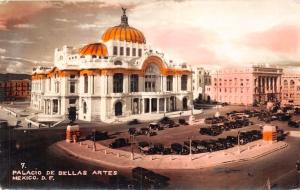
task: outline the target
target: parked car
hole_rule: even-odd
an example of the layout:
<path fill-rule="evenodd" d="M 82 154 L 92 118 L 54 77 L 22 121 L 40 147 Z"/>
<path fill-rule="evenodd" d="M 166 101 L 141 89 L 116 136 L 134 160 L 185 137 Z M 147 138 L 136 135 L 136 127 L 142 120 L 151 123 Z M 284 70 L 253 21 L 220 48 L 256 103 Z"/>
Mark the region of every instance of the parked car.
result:
<path fill-rule="evenodd" d="M 167 124 L 174 123 L 174 120 L 173 120 L 168 117 L 162 117 L 164 118 L 160 119 L 159 123 L 162 124 Z"/>
<path fill-rule="evenodd" d="M 288 126 L 292 127 L 293 128 L 299 128 L 300 126 L 300 121 L 294 121 L 290 119 L 288 122 Z"/>
<path fill-rule="evenodd" d="M 165 128 L 161 127 L 158 123 L 150 123 L 149 125 L 149 129 L 152 130 L 162 130 Z"/>
<path fill-rule="evenodd" d="M 172 153 L 172 149 L 168 147 L 166 148 L 164 148 L 163 153 L 165 155 L 170 155 Z"/>
<path fill-rule="evenodd" d="M 185 119 L 181 118 L 178 120 L 178 123 L 181 125 L 188 125 L 188 124 Z"/>
<path fill-rule="evenodd" d="M 129 144 L 128 139 L 123 138 L 119 138 L 117 139 L 116 139 L 110 144 L 109 145 L 110 148 L 120 148 L 126 146 L 130 145 Z"/>
<path fill-rule="evenodd" d="M 170 128 L 177 127 L 180 125 L 178 123 L 172 122 L 173 123 L 166 124 L 162 127 L 166 128 Z"/>
<path fill-rule="evenodd" d="M 235 136 L 227 136 L 226 138 L 228 142 L 229 142 L 234 145 L 237 145 L 238 143 L 238 138 Z"/>
<path fill-rule="evenodd" d="M 94 141 L 103 140 L 105 140 L 109 138 L 108 132 L 104 131 L 94 131 L 86 137 L 86 139 Z"/>
<path fill-rule="evenodd" d="M 144 168 L 138 167 L 132 169 L 132 177 L 138 184 L 138 186 L 137 187 L 142 189 L 146 187 L 149 187 L 146 189 L 153 188 L 164 188 L 168 186 L 168 184 L 169 178 L 160 174 L 155 173 L 152 171 Z"/>
<path fill-rule="evenodd" d="M 149 151 L 150 147 L 149 143 L 144 141 L 138 143 L 138 149 L 141 151 L 139 152 L 143 152 L 144 153 Z"/>
<path fill-rule="evenodd" d="M 140 123 L 141 122 L 137 119 L 134 119 L 130 121 L 129 120 L 128 125 L 135 125 Z"/>
<path fill-rule="evenodd" d="M 150 129 L 148 128 L 140 128 L 138 132 L 136 132 L 140 135 L 148 135 L 150 133 Z"/>
<path fill-rule="evenodd" d="M 180 154 L 182 152 L 183 148 L 184 147 L 180 144 L 178 143 L 175 143 L 171 144 L 171 149 L 173 153 Z"/>

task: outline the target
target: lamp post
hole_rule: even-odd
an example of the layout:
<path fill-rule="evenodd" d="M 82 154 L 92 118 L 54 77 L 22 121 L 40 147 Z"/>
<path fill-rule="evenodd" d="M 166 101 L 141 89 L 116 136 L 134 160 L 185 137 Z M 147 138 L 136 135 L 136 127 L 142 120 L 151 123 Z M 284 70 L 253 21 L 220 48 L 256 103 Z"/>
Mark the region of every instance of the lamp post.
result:
<path fill-rule="evenodd" d="M 96 138 L 96 128 L 94 128 L 93 131 L 93 150 L 96 151 L 95 136 Z"/>
<path fill-rule="evenodd" d="M 133 149 L 134 139 L 134 135 L 131 134 L 130 136 L 131 142 L 131 159 L 134 160 L 134 154 Z"/>
<path fill-rule="evenodd" d="M 240 155 L 240 131 L 238 131 L 238 137 L 237 135 L 238 139 L 238 152 Z"/>
<path fill-rule="evenodd" d="M 189 150 L 190 160 L 192 160 L 192 151 L 191 146 L 192 142 L 192 138 L 189 138 Z"/>

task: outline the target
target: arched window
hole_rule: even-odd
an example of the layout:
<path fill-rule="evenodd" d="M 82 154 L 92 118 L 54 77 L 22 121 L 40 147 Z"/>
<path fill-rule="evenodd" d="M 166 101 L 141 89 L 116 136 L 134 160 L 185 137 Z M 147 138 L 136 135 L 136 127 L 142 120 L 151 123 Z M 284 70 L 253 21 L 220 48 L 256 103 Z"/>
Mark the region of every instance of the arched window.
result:
<path fill-rule="evenodd" d="M 83 113 L 86 114 L 87 112 L 87 104 L 84 100 L 83 105 Z"/>
<path fill-rule="evenodd" d="M 114 65 L 122 65 L 122 62 L 118 60 L 114 62 Z"/>
<path fill-rule="evenodd" d="M 113 93 L 122 93 L 123 91 L 123 74 L 121 73 L 116 73 L 115 75 L 114 73 L 113 80 Z"/>
<path fill-rule="evenodd" d="M 97 58 L 97 55 L 92 55 L 92 58 Z"/>

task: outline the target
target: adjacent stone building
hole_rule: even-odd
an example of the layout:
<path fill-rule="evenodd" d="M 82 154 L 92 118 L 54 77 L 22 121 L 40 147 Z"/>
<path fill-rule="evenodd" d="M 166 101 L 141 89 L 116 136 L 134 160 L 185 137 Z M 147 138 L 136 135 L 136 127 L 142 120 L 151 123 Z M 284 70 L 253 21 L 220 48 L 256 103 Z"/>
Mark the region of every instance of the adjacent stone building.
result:
<path fill-rule="evenodd" d="M 249 105 L 259 103 L 264 103 L 268 101 L 281 101 L 281 85 L 282 69 L 275 67 L 269 67 L 261 65 L 259 66 L 251 66 L 240 68 L 223 68 L 214 73 L 211 74 L 211 85 L 206 87 L 206 93 L 209 99 L 220 102 L 224 102 L 232 104 L 238 104 Z"/>

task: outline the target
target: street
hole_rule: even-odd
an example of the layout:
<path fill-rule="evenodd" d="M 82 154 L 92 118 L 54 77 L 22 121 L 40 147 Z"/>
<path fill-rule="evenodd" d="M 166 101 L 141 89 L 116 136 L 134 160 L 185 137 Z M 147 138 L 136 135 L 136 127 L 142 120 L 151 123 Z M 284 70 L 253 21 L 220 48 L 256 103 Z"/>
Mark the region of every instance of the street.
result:
<path fill-rule="evenodd" d="M 45 171 L 50 169 L 55 170 L 92 170 L 96 169 L 119 170 L 119 175 L 126 176 L 131 176 L 131 171 L 122 170 L 101 165 L 97 165 L 80 160 L 50 145 L 65 138 L 65 125 L 56 128 L 50 128 L 31 130 L 22 130 L 18 129 L 1 132 L 6 138 L 15 139 L 19 148 L 10 147 L 10 151 L 1 156 L 1 171 L 0 179 L 2 187 L 12 188 L 25 187 L 30 188 L 39 187 L 74 188 L 117 187 L 116 184 L 109 184 L 109 178 L 104 176 L 58 176 L 55 181 L 11 181 L 11 170 L 20 169 L 20 162 L 25 162 L 28 167 Z M 296 172 L 295 167 L 296 160 L 299 159 L 299 149 L 300 139 L 295 137 L 287 137 L 285 141 L 289 146 L 282 150 L 254 160 L 243 162 L 230 164 L 206 169 L 192 170 L 157 170 L 155 171 L 171 178 L 169 188 L 186 189 L 208 189 L 212 188 L 233 189 L 266 189 L 266 183 L 269 178 L 273 188 L 284 189 L 296 187 L 299 182 L 299 173 Z M 103 130 L 113 133 L 122 131 L 127 132 L 128 128 L 133 126 L 114 124 L 115 125 L 83 122 L 78 122 L 82 128 L 83 133 L 89 133 L 92 129 Z M 195 131 L 194 127 L 189 126 L 183 127 L 164 130 L 169 130 L 169 136 L 171 137 L 171 130 L 179 130 L 186 135 L 185 129 L 189 128 Z M 292 130 L 287 126 L 287 122 L 275 121 L 274 124 L 285 130 Z M 219 110 L 221 114 L 231 110 L 246 109 L 243 107 L 226 107 Z M 216 110 L 205 110 L 205 113 L 197 117 L 205 117 L 214 115 Z M 137 127 L 147 126 L 149 123 L 137 124 Z M 295 119 L 300 119 L 296 115 Z"/>

